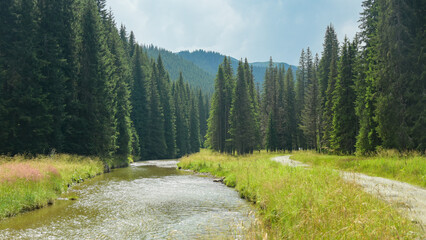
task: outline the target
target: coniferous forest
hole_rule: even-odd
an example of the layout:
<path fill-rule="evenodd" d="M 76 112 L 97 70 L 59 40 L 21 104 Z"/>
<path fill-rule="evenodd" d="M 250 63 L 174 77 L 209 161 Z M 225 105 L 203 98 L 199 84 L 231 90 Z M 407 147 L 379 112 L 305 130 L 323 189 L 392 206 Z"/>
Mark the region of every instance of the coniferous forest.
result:
<path fill-rule="evenodd" d="M 363 11 L 359 22 L 361 31 L 351 40 L 346 38 L 340 43 L 332 23 L 326 29 L 321 57 L 311 51 L 309 47 L 301 52 L 300 60 L 295 80 L 291 69 L 274 66 L 271 58 L 269 67 L 266 71 L 262 90 L 256 89 L 253 84 L 253 73 L 247 62 L 240 62 L 237 73 L 233 73 L 230 64 L 230 60 L 225 58 L 218 70 L 215 82 L 215 88 L 208 122 L 207 145 L 220 152 L 237 153 L 250 153 L 257 149 L 265 148 L 270 151 L 302 149 L 314 149 L 321 152 L 340 154 L 351 154 L 355 153 L 365 155 L 373 153 L 378 149 L 417 150 L 424 153 L 426 146 L 426 128 L 425 31 L 424 1 L 367 0 L 362 3 Z"/>
<path fill-rule="evenodd" d="M 128 33 L 123 24 L 118 30 L 112 12 L 107 10 L 105 0 L 30 1 L 18 0 L 4 0 L 1 7 L 0 44 L 0 154 L 61 152 L 85 155 L 116 156 L 127 162 L 130 155 L 143 159 L 161 159 L 178 157 L 198 151 L 200 147 L 208 147 L 221 152 L 244 154 L 265 148 L 270 151 L 302 149 L 315 149 L 321 152 L 344 154 L 373 154 L 378 148 L 425 151 L 426 106 L 424 53 L 425 41 L 423 1 L 364 0 L 360 23 L 361 32 L 352 40 L 346 38 L 339 42 L 334 27 L 330 24 L 326 29 L 321 56 L 312 52 L 309 47 L 301 52 L 299 65 L 295 75 L 292 69 L 274 65 L 271 57 L 261 89 L 255 85 L 252 66 L 241 59 L 236 72 L 231 65 L 231 58 L 225 57 L 217 72 L 214 93 L 210 101 L 200 89 L 192 88 L 181 75 L 176 79 L 171 79 L 160 56 L 152 60 L 132 32 Z"/>
<path fill-rule="evenodd" d="M 0 34 L 0 154 L 35 154 L 56 152 L 111 157 L 116 157 L 126 164 L 131 156 L 143 159 L 154 159 L 173 158 L 199 151 L 206 131 L 206 121 L 209 107 L 206 96 L 198 89 L 192 88 L 181 76 L 175 83 L 164 68 L 161 56 L 151 60 L 136 39 L 133 32 L 128 33 L 123 25 L 118 30 L 112 12 L 107 10 L 105 0 L 74 0 L 46 1 L 6 0 L 1 2 L 0 13 L 1 23 Z"/>

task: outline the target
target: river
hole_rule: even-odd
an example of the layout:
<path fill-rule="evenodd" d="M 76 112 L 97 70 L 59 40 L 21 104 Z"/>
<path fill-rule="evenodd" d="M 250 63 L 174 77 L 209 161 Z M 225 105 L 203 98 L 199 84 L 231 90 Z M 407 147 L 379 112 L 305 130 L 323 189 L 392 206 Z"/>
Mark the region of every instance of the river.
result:
<path fill-rule="evenodd" d="M 241 239 L 254 218 L 250 204 L 239 198 L 238 193 L 222 184 L 213 182 L 211 178 L 198 176 L 186 171 L 176 170 L 176 160 L 159 160 L 157 161 L 137 162 L 126 168 L 116 169 L 110 173 L 104 174 L 72 187 L 51 206 L 18 215 L 0 222 L 0 239 L 152 239 Z M 69 196 L 78 196 L 76 201 L 68 200 Z"/>

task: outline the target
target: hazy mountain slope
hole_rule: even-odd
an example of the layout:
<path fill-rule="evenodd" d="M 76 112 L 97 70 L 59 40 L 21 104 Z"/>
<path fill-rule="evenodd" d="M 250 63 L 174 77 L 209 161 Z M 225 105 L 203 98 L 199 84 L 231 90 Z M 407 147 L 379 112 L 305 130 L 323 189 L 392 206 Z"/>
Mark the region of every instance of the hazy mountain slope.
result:
<path fill-rule="evenodd" d="M 181 71 L 183 74 L 184 80 L 188 82 L 193 87 L 197 88 L 201 88 L 204 92 L 208 93 L 212 93 L 214 88 L 214 81 L 215 75 L 201 68 L 192 62 L 185 59 L 178 55 L 167 50 L 156 47 L 152 46 L 144 46 L 144 48 L 147 52 L 148 56 L 157 59 L 158 55 L 160 54 L 165 67 L 169 73 L 172 81 L 177 80 Z"/>
<path fill-rule="evenodd" d="M 183 58 L 193 63 L 208 72 L 215 75 L 217 72 L 218 66 L 222 63 L 225 56 L 219 53 L 215 52 L 200 50 L 191 52 L 187 51 L 182 51 L 177 54 Z M 258 62 L 250 63 L 253 67 L 253 74 L 256 82 L 260 84 L 263 82 L 266 69 L 270 63 L 267 61 L 263 62 Z M 291 66 L 295 75 L 297 68 L 296 66 L 292 66 L 286 63 L 282 63 L 278 62 L 276 65 L 284 64 L 285 68 L 287 69 Z M 238 60 L 231 57 L 231 62 L 235 72 L 238 65 Z"/>

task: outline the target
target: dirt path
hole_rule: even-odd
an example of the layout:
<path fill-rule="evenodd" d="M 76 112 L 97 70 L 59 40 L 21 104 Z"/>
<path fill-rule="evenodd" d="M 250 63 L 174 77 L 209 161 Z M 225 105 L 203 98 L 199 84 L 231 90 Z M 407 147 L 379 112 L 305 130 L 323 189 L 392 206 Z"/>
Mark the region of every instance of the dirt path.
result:
<path fill-rule="evenodd" d="M 352 181 L 362 186 L 365 191 L 378 197 L 394 205 L 399 209 L 408 214 L 409 217 L 414 221 L 418 223 L 426 230 L 426 189 L 411 185 L 407 183 L 397 181 L 379 177 L 373 177 L 358 173 L 340 171 L 341 176 L 348 181 Z M 274 161 L 282 163 L 282 164 L 294 167 L 309 167 L 309 165 L 296 161 L 290 159 L 290 156 L 282 156 L 271 159 Z"/>

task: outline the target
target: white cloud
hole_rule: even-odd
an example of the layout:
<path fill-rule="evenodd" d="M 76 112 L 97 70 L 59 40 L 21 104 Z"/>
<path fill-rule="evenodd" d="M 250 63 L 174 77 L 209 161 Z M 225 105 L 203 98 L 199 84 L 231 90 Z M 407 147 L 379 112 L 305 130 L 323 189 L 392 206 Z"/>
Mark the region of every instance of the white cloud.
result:
<path fill-rule="evenodd" d="M 249 61 L 267 61 L 271 55 L 276 60 L 297 64 L 301 49 L 310 46 L 313 52 L 321 53 L 324 34 L 326 27 L 330 22 L 334 22 L 340 41 L 346 33 L 349 37 L 353 37 L 357 29 L 358 14 L 361 8 L 361 0 L 320 0 L 314 1 L 306 0 L 294 1 L 290 0 L 266 1 L 244 0 L 109 0 L 108 3 L 115 15 L 118 23 L 124 23 L 128 30 L 133 30 L 136 36 L 137 41 L 146 44 L 152 44 L 173 51 L 202 49 L 216 51 L 238 58 L 248 57 Z"/>

